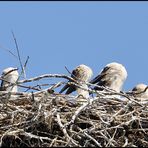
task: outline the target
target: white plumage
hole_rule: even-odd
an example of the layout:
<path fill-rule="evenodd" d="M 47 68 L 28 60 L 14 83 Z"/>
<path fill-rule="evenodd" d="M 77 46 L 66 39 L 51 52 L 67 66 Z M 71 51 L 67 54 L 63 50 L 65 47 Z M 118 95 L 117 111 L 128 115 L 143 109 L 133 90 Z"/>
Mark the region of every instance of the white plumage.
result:
<path fill-rule="evenodd" d="M 2 78 L 5 80 L 2 80 L 1 85 L 2 90 L 14 92 L 17 92 L 18 90 L 17 85 L 14 85 L 8 86 L 12 83 L 16 83 L 18 79 L 19 75 L 17 69 L 17 68 L 10 67 L 5 69 L 4 69 L 2 73 Z"/>
<path fill-rule="evenodd" d="M 135 97 L 139 100 L 147 100 L 148 102 L 148 85 L 141 83 L 138 84 L 131 90 L 135 93 L 134 96 Z"/>
<path fill-rule="evenodd" d="M 90 83 L 95 84 L 99 85 L 97 86 L 102 86 L 107 87 L 111 89 L 117 91 L 115 92 L 120 92 L 122 89 L 124 83 L 127 78 L 127 72 L 124 66 L 123 65 L 119 63 L 113 62 L 114 63 L 110 63 L 105 66 L 101 71 L 99 75 L 94 78 L 94 79 L 90 81 Z M 97 90 L 101 90 L 96 87 L 95 88 Z"/>
<path fill-rule="evenodd" d="M 93 72 L 90 67 L 87 66 L 83 64 L 82 64 L 78 66 L 72 71 L 71 77 L 78 81 L 79 83 L 79 85 L 80 83 L 82 87 L 88 89 L 88 87 L 86 83 L 87 82 L 90 80 L 93 74 Z M 88 98 L 89 96 L 89 92 L 80 88 L 76 87 L 75 86 L 66 84 L 61 90 L 60 93 L 61 93 L 67 89 L 68 89 L 66 92 L 66 94 L 69 94 L 76 90 L 77 90 L 78 95 L 82 95 L 84 98 Z"/>

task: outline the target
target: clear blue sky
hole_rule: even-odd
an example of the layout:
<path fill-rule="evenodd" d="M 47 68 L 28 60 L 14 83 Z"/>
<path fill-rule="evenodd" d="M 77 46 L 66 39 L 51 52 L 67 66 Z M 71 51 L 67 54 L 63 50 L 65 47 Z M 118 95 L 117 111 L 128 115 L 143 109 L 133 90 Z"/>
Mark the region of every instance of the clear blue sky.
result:
<path fill-rule="evenodd" d="M 69 75 L 65 68 L 66 65 L 68 69 L 71 70 L 80 64 L 85 64 L 91 67 L 94 73 L 93 77 L 95 77 L 106 64 L 114 61 L 123 64 L 126 68 L 128 73 L 128 77 L 123 87 L 124 90 L 130 90 L 135 84 L 142 83 L 148 84 L 148 9 L 148 2 L 120 2 L 122 1 L 114 2 L 103 1 L 101 2 L 93 2 L 89 1 L 83 2 L 57 2 L 59 1 L 51 2 L 11 2 L 9 1 L 5 2 L 0 2 L 0 69 L 0 73 L 4 68 L 12 66 L 21 68 L 18 59 L 14 58 L 8 51 L 4 50 L 5 47 L 15 54 L 16 54 L 15 44 L 11 33 L 11 29 L 14 32 L 18 43 L 22 61 L 24 63 L 28 55 L 30 57 L 26 70 L 27 78 L 29 78 L 43 74 L 50 73 L 65 74 Z M 47 83 L 51 83 L 49 79 Z"/>

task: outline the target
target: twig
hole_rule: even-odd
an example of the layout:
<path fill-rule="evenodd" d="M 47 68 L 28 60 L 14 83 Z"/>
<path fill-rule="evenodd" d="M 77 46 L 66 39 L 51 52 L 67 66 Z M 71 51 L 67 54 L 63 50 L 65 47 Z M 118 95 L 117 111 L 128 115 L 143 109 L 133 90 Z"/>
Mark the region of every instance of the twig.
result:
<path fill-rule="evenodd" d="M 14 39 L 17 51 L 18 57 L 22 71 L 22 72 L 24 75 L 25 78 L 26 76 L 25 71 L 23 65 L 21 61 L 21 59 L 18 46 L 16 38 L 13 31 L 11 31 L 13 36 L 13 40 Z"/>
<path fill-rule="evenodd" d="M 117 129 L 116 127 L 112 137 L 108 142 L 106 145 L 107 148 L 108 146 L 108 145 L 112 142 L 117 131 Z"/>
<path fill-rule="evenodd" d="M 29 57 L 28 55 L 24 65 L 24 68 L 26 68 L 29 58 Z"/>
<path fill-rule="evenodd" d="M 3 48 L 0 44 L 0 48 L 7 51 L 12 55 L 13 55 L 13 57 L 17 58 L 17 56 L 12 52 L 8 49 L 4 47 Z"/>
<path fill-rule="evenodd" d="M 26 86 L 16 83 L 18 82 L 14 83 L 10 82 L 6 80 L 1 77 L 0 76 L 0 80 L 2 80 L 8 83 L 11 83 L 5 88 L 16 85 L 20 87 L 31 89 L 40 91 L 41 89 L 36 88 L 31 86 Z"/>
<path fill-rule="evenodd" d="M 102 147 L 100 143 L 98 143 L 98 141 L 91 136 L 85 132 L 83 132 L 85 136 L 93 141 L 98 147 Z"/>
<path fill-rule="evenodd" d="M 65 127 L 63 125 L 61 121 L 60 116 L 58 112 L 56 112 L 57 120 L 59 125 L 65 136 L 67 141 L 69 141 L 70 137 L 67 132 Z"/>
<path fill-rule="evenodd" d="M 74 79 L 70 77 L 63 74 L 46 74 L 42 75 L 32 78 L 24 80 L 20 80 L 18 83 L 18 84 L 31 82 L 39 80 L 45 78 L 55 77 L 56 78 L 64 78 L 69 80 L 76 81 Z"/>
<path fill-rule="evenodd" d="M 121 147 L 127 147 L 128 143 L 128 141 L 127 137 L 124 137 L 125 141 L 124 145 Z"/>
<path fill-rule="evenodd" d="M 69 72 L 68 73 L 72 75 L 72 74 L 65 65 L 65 69 Z"/>
<path fill-rule="evenodd" d="M 77 79 L 74 74 L 72 74 L 72 71 L 71 73 L 65 65 L 65 69 L 69 72 L 67 73 L 71 74 L 71 77 L 75 79 L 76 80 Z"/>
<path fill-rule="evenodd" d="M 66 138 L 67 142 L 71 142 L 70 141 L 76 146 L 78 146 L 78 144 L 74 142 L 74 141 L 68 134 L 64 125 L 62 124 L 59 113 L 57 111 L 56 114 L 58 123 Z"/>
<path fill-rule="evenodd" d="M 27 56 L 27 58 L 23 67 L 23 69 L 25 73 L 25 71 L 29 58 L 29 56 Z M 24 72 L 24 77 L 26 78 L 26 72 L 25 74 Z"/>
<path fill-rule="evenodd" d="M 73 124 L 80 113 L 82 111 L 88 106 L 89 102 L 87 102 L 85 103 L 76 110 L 74 115 L 72 117 L 71 121 L 65 124 L 65 127 L 70 126 L 68 125 Z"/>

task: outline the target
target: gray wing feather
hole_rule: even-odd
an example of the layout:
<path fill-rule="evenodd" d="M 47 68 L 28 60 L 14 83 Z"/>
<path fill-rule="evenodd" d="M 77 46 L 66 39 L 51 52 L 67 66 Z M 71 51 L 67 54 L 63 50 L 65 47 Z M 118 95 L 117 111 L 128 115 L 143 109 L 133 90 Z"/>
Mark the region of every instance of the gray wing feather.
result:
<path fill-rule="evenodd" d="M 69 86 L 67 83 L 60 91 L 59 93 L 61 93 L 65 91 Z"/>
<path fill-rule="evenodd" d="M 65 91 L 67 89 L 68 89 L 65 94 L 69 94 L 73 92 L 74 91 L 76 91 L 76 87 L 74 85 L 70 85 L 66 84 L 61 90 L 59 93 L 61 93 Z M 72 72 L 71 77 L 75 79 L 77 74 L 77 70 L 74 69 Z M 68 81 L 71 82 L 73 81 Z"/>
<path fill-rule="evenodd" d="M 67 89 L 66 94 L 69 94 L 75 91 L 76 91 L 76 87 L 72 85 L 70 87 L 69 85 L 68 91 Z"/>

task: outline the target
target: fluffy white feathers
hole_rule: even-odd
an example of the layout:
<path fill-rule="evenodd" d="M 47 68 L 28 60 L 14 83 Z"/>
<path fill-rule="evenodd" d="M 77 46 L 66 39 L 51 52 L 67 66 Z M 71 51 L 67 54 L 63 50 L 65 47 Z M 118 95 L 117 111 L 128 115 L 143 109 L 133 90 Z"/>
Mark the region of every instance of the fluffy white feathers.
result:
<path fill-rule="evenodd" d="M 121 64 L 114 62 L 112 63 L 110 63 L 105 66 L 101 71 L 99 75 L 94 78 L 94 79 L 90 81 L 90 83 L 95 84 L 97 84 L 99 86 L 109 87 L 109 88 L 114 90 L 118 92 L 120 92 L 122 89 L 124 83 L 127 77 L 127 72 L 124 66 Z M 95 87 L 96 90 L 99 88 Z"/>
<path fill-rule="evenodd" d="M 134 93 L 134 97 L 138 98 L 141 99 L 139 98 L 144 99 L 148 99 L 148 85 L 141 83 L 139 84 L 137 84 L 132 90 Z"/>
<path fill-rule="evenodd" d="M 4 69 L 2 73 L 2 79 L 3 79 L 1 83 L 1 86 L 2 90 L 14 92 L 17 92 L 18 90 L 17 85 L 13 84 L 15 85 L 11 85 L 12 83 L 16 83 L 18 79 L 19 75 L 17 69 L 17 68 L 10 67 L 5 69 Z"/>
<path fill-rule="evenodd" d="M 87 89 L 88 87 L 86 83 L 87 82 L 90 80 L 93 74 L 93 73 L 90 67 L 87 66 L 83 64 L 82 64 L 78 66 L 72 71 L 71 77 L 78 81 L 81 85 L 83 87 Z M 66 92 L 66 94 L 69 94 L 76 90 L 77 90 L 78 94 L 78 95 L 82 95 L 83 97 L 88 98 L 89 96 L 89 92 L 80 88 L 76 87 L 75 86 L 66 84 L 61 90 L 60 93 L 61 93 L 67 89 L 68 89 Z"/>

